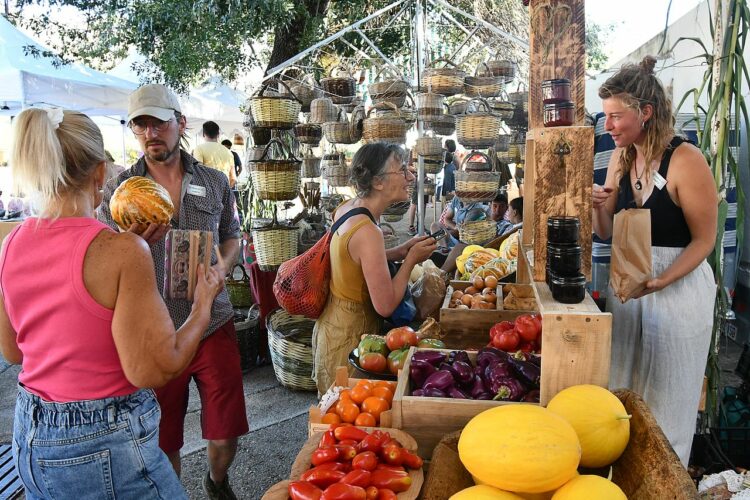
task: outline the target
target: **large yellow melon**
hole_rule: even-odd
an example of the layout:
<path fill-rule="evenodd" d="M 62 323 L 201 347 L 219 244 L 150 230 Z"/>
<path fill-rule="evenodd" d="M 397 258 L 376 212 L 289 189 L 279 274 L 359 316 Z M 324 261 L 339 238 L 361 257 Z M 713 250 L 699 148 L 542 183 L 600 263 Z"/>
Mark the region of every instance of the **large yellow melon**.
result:
<path fill-rule="evenodd" d="M 503 490 L 524 493 L 539 493 L 554 490 L 566 483 L 576 474 L 581 452 L 576 432 L 564 419 L 542 407 L 531 405 L 505 405 L 485 411 L 471 419 L 462 432 L 458 445 L 460 459 L 470 474 L 483 483 Z"/>
<path fill-rule="evenodd" d="M 159 184 L 148 178 L 140 176 L 134 176 L 127 179 L 116 188 L 110 200 L 110 209 L 113 219 L 121 229 L 128 230 L 133 223 L 150 223 L 169 224 L 174 211 L 174 206 L 167 190 Z"/>
<path fill-rule="evenodd" d="M 548 404 L 547 409 L 561 416 L 574 427 L 582 448 L 581 465 L 590 468 L 606 467 L 616 461 L 626 448 L 629 440 L 630 416 L 621 402 L 615 395 L 606 389 L 593 385 L 577 385 L 565 389 L 556 395 Z"/>
<path fill-rule="evenodd" d="M 617 485 L 605 478 L 593 475 L 581 475 L 576 477 L 557 490 L 551 500 L 627 500 L 627 496 L 624 493 Z"/>
<path fill-rule="evenodd" d="M 506 492 L 490 486 L 484 485 L 477 485 L 465 489 L 451 496 L 449 500 L 523 500 L 523 498 L 512 493 Z"/>

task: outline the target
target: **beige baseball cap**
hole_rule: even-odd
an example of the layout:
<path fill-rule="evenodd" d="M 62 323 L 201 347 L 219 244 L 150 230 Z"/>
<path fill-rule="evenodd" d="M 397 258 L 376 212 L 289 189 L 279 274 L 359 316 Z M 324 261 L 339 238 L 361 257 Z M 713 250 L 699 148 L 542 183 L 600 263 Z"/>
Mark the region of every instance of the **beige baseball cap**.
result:
<path fill-rule="evenodd" d="M 128 113 L 128 122 L 134 118 L 142 115 L 152 116 L 160 120 L 166 121 L 173 117 L 175 111 L 181 112 L 181 108 L 178 100 L 175 94 L 167 87 L 161 84 L 149 84 L 141 86 L 137 89 L 129 96 Z"/>

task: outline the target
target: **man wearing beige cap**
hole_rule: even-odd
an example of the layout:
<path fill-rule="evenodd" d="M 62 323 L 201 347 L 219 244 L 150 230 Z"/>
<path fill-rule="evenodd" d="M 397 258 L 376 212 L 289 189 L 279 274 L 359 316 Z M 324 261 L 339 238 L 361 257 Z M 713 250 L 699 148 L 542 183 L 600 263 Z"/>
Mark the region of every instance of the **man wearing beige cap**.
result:
<path fill-rule="evenodd" d="M 143 151 L 143 157 L 130 168 L 107 183 L 100 211 L 100 219 L 117 230 L 109 208 L 111 195 L 117 186 L 131 176 L 146 176 L 161 184 L 170 194 L 175 210 L 170 226 L 154 224 L 134 224 L 129 230 L 142 236 L 150 245 L 158 283 L 164 283 L 165 235 L 169 228 L 209 231 L 213 232 L 213 241 L 219 242 L 220 259 L 212 255 L 212 264 L 223 277 L 229 272 L 222 264 L 237 262 L 240 230 L 234 197 L 225 174 L 202 164 L 181 148 L 180 143 L 187 125 L 177 98 L 165 85 L 151 84 L 138 88 L 129 98 L 128 123 Z M 238 437 L 248 432 L 239 354 L 233 320 L 234 314 L 225 289 L 217 295 L 212 308 L 211 320 L 193 360 L 184 372 L 156 392 L 162 411 L 159 434 L 160 446 L 180 474 L 180 450 L 183 444 L 184 420 L 188 405 L 190 379 L 195 379 L 201 399 L 201 422 L 203 438 L 208 440 L 209 470 L 203 480 L 204 489 L 210 499 L 236 499 L 229 485 L 227 473 L 236 453 Z M 181 326 L 191 312 L 192 304 L 186 300 L 163 297 L 176 328 Z"/>

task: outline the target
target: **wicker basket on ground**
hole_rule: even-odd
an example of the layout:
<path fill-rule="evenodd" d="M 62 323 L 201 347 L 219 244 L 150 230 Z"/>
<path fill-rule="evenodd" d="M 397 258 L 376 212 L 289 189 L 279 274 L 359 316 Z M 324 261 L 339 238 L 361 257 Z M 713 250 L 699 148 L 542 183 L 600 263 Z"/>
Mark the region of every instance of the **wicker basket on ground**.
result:
<path fill-rule="evenodd" d="M 323 89 L 335 104 L 348 104 L 353 100 L 356 94 L 356 81 L 351 75 L 348 69 L 341 66 L 332 67 L 329 77 L 321 79 L 320 83 Z M 336 76 L 339 69 L 346 71 L 346 76 Z"/>
<path fill-rule="evenodd" d="M 422 120 L 430 120 L 437 116 L 443 115 L 444 111 L 444 101 L 445 97 L 441 94 L 433 92 L 424 92 L 416 94 L 416 99 L 417 117 Z"/>
<path fill-rule="evenodd" d="M 260 227 L 252 230 L 252 233 L 256 257 L 259 267 L 263 271 L 275 271 L 284 262 L 298 255 L 297 248 L 298 240 L 296 227 L 278 223 L 275 219 L 270 225 Z"/>
<path fill-rule="evenodd" d="M 477 104 L 477 112 L 467 108 L 467 112 L 463 115 L 456 117 L 456 129 L 457 141 L 463 146 L 467 148 L 477 148 L 482 149 L 487 148 L 493 145 L 501 129 L 502 121 L 499 116 L 492 113 L 486 100 L 479 98 L 475 98 L 470 101 L 469 105 L 476 102 Z M 486 111 L 479 111 L 483 106 Z"/>
<path fill-rule="evenodd" d="M 311 123 L 296 124 L 294 128 L 294 133 L 297 139 L 300 143 L 316 147 L 318 146 L 322 138 L 322 130 L 320 125 Z"/>
<path fill-rule="evenodd" d="M 410 201 L 405 201 L 401 202 L 397 202 L 387 207 L 383 212 L 381 216 L 383 220 L 390 223 L 394 223 L 400 221 L 407 212 L 410 205 Z"/>
<path fill-rule="evenodd" d="M 312 334 L 315 322 L 302 316 L 292 316 L 282 309 L 277 309 L 268 316 L 266 323 L 268 334 L 269 349 L 275 374 L 278 381 L 288 389 L 311 391 L 316 390 L 315 382 L 311 379 L 314 365 L 312 346 Z"/>
<path fill-rule="evenodd" d="M 456 64 L 445 58 L 441 58 L 435 60 L 430 63 L 424 73 L 424 87 L 432 92 L 449 96 L 462 93 L 464 89 L 465 71 L 461 70 Z M 441 68 L 433 67 L 439 62 L 444 62 L 446 66 Z M 453 66 L 451 69 L 447 65 Z"/>
<path fill-rule="evenodd" d="M 404 106 L 406 100 L 406 96 L 410 87 L 408 83 L 402 79 L 397 74 L 397 77 L 374 82 L 368 86 L 368 92 L 371 98 L 373 105 L 383 102 L 389 102 L 393 104 L 398 108 Z M 381 73 L 382 69 L 376 75 L 374 80 L 378 79 Z M 386 66 L 386 71 L 394 72 L 390 67 Z"/>
<path fill-rule="evenodd" d="M 313 100 L 311 104 L 311 110 L 310 112 L 309 123 L 317 124 L 321 124 L 332 121 L 336 121 L 339 114 L 339 108 L 334 104 L 330 98 L 326 97 L 322 97 Z"/>
<path fill-rule="evenodd" d="M 482 221 L 477 221 L 465 222 L 458 225 L 459 235 L 460 242 L 461 241 L 468 244 L 482 244 L 495 237 L 496 236 L 497 228 L 496 222 L 492 220 L 484 220 Z"/>
<path fill-rule="evenodd" d="M 280 78 L 288 84 L 288 91 L 285 89 L 280 89 L 280 95 L 288 95 L 292 94 L 301 102 L 301 111 L 306 113 L 310 112 L 310 108 L 312 100 L 323 97 L 323 92 L 313 75 L 304 73 L 301 68 L 294 66 L 290 66 L 283 71 Z M 296 78 L 287 77 L 287 73 L 293 70 L 297 71 Z"/>
<path fill-rule="evenodd" d="M 496 96 L 502 91 L 504 82 L 503 78 L 492 75 L 486 63 L 481 63 L 476 69 L 474 76 L 466 76 L 464 86 L 464 94 L 471 97 L 482 97 L 487 98 Z M 480 73 L 480 67 L 482 70 Z"/>
<path fill-rule="evenodd" d="M 301 183 L 300 160 L 296 159 L 291 152 L 287 150 L 283 143 L 277 139 L 272 139 L 265 148 L 263 153 L 259 159 L 251 161 L 251 177 L 255 191 L 259 199 L 273 201 L 294 200 L 298 195 Z M 276 159 L 268 159 L 269 150 L 274 146 L 279 146 L 281 157 Z"/>
<path fill-rule="evenodd" d="M 330 187 L 344 187 L 349 185 L 349 171 L 345 159 L 344 153 L 325 154 L 323 160 L 324 170 L 323 175 Z"/>
<path fill-rule="evenodd" d="M 397 108 L 391 103 L 384 102 L 370 109 L 362 123 L 362 139 L 364 143 L 377 142 L 385 142 L 399 144 L 404 144 L 406 140 L 407 123 L 401 118 Z M 379 117 L 377 116 L 371 117 L 371 113 L 375 109 L 384 107 L 390 109 L 395 112 L 396 116 Z"/>
<path fill-rule="evenodd" d="M 344 110 L 340 110 L 339 115 L 336 121 L 327 122 L 323 124 L 322 129 L 327 141 L 333 144 L 352 144 L 358 142 L 362 136 L 364 109 L 362 106 L 358 106 L 352 113 L 349 120 Z"/>
<path fill-rule="evenodd" d="M 301 112 L 301 103 L 284 82 L 277 79 L 273 79 L 262 86 L 256 95 L 250 98 L 250 106 L 253 118 L 258 126 L 268 128 L 285 130 L 292 129 L 298 121 L 300 110 Z M 289 95 L 265 95 L 268 86 L 275 83 L 284 87 L 289 93 Z"/>

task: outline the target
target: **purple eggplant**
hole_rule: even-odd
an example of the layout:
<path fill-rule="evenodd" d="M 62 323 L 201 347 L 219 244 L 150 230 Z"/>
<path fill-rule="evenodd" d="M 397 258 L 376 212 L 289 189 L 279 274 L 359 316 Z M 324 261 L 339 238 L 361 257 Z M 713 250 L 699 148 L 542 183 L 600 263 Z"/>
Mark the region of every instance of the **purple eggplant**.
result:
<path fill-rule="evenodd" d="M 479 375 L 481 378 L 484 374 L 485 369 L 481 366 L 478 365 L 473 368 L 473 372 L 475 375 Z"/>
<path fill-rule="evenodd" d="M 495 396 L 493 399 L 499 401 L 520 401 L 526 393 L 527 391 L 522 382 L 515 378 L 511 377 L 504 377 L 493 382 L 494 387 L 496 387 Z"/>
<path fill-rule="evenodd" d="M 484 376 L 485 380 L 491 384 L 496 378 L 515 376 L 510 364 L 503 362 L 498 362 L 490 365 L 486 368 Z M 492 392 L 496 392 L 493 389 Z"/>
<path fill-rule="evenodd" d="M 422 389 L 417 389 L 413 391 L 412 392 L 411 396 L 421 397 L 425 395 L 424 392 L 426 392 Z"/>
<path fill-rule="evenodd" d="M 423 396 L 428 397 L 438 397 L 445 398 L 449 396 L 443 391 L 439 389 L 435 388 L 431 388 L 429 389 L 425 389 L 423 392 Z"/>
<path fill-rule="evenodd" d="M 478 366 L 486 367 L 493 362 L 504 361 L 507 359 L 508 355 L 506 352 L 500 350 L 493 347 L 488 346 L 481 349 L 478 352 L 476 360 Z"/>
<path fill-rule="evenodd" d="M 476 399 L 480 394 L 487 392 L 487 389 L 483 380 L 480 375 L 474 375 L 474 379 L 473 384 L 469 392 L 472 398 Z"/>
<path fill-rule="evenodd" d="M 522 398 L 523 403 L 524 402 L 535 403 L 539 403 L 540 401 L 540 392 L 538 389 L 534 389 L 530 391 Z"/>
<path fill-rule="evenodd" d="M 534 354 L 530 354 L 527 360 L 527 361 L 536 366 L 541 367 L 541 356 Z"/>
<path fill-rule="evenodd" d="M 451 372 L 446 370 L 440 370 L 427 377 L 422 388 L 426 391 L 435 388 L 444 392 L 454 385 L 455 381 Z"/>
<path fill-rule="evenodd" d="M 469 357 L 466 351 L 451 351 L 448 356 L 448 362 L 452 364 L 456 361 L 461 361 L 467 364 L 471 365 Z"/>
<path fill-rule="evenodd" d="M 454 376 L 455 380 L 460 384 L 465 384 L 471 382 L 473 378 L 473 371 L 470 364 L 460 360 L 456 360 L 450 367 L 450 371 Z"/>
<path fill-rule="evenodd" d="M 469 399 L 468 395 L 458 388 L 454 386 L 455 387 L 451 387 L 448 391 L 448 394 L 451 398 L 456 399 Z"/>
<path fill-rule="evenodd" d="M 431 364 L 423 360 L 412 360 L 410 367 L 410 378 L 414 388 L 421 389 L 428 377 L 438 370 Z"/>
<path fill-rule="evenodd" d="M 439 364 L 441 365 L 438 366 L 438 370 L 442 370 L 451 371 L 451 364 L 446 361 Z"/>
<path fill-rule="evenodd" d="M 426 361 L 437 368 L 446 358 L 445 354 L 438 351 L 428 350 L 419 350 L 414 353 L 411 360 L 419 360 Z"/>
<path fill-rule="evenodd" d="M 511 355 L 508 360 L 509 363 L 518 376 L 535 388 L 538 388 L 540 383 L 540 368 L 530 362 L 518 359 Z"/>
<path fill-rule="evenodd" d="M 487 392 L 483 392 L 473 399 L 478 400 L 491 400 L 493 399 L 491 394 Z"/>

